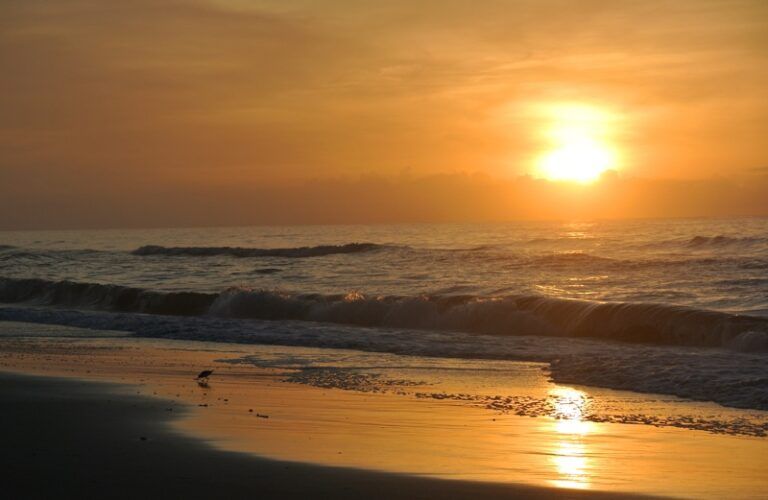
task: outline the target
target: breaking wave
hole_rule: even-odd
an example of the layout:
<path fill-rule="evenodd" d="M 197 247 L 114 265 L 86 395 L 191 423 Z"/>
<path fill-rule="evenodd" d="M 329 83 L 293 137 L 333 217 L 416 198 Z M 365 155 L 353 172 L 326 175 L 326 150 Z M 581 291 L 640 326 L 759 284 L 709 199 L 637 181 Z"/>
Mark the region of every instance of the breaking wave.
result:
<path fill-rule="evenodd" d="M 0 302 L 12 303 L 19 302 L 133 313 L 269 320 L 295 320 L 358 326 L 461 332 L 501 336 L 519 336 L 523 335 L 606 339 L 616 341 L 665 345 L 723 347 L 737 350 L 768 351 L 768 319 L 664 304 L 626 303 L 608 303 L 518 295 L 491 297 L 470 295 L 368 296 L 358 293 L 329 295 L 232 288 L 219 293 L 179 292 L 163 292 L 113 285 L 32 279 L 0 278 Z"/>
<path fill-rule="evenodd" d="M 560 253 L 551 253 L 529 258 L 528 264 L 536 266 L 540 265 L 544 266 L 573 265 L 598 264 L 605 263 L 622 263 L 614 259 L 594 255 L 582 252 L 562 252 Z"/>
<path fill-rule="evenodd" d="M 346 254 L 367 252 L 387 247 L 386 246 L 373 243 L 350 243 L 341 245 L 324 245 L 308 247 L 282 248 L 212 247 L 167 247 L 155 245 L 143 246 L 130 252 L 134 255 L 143 256 L 161 255 L 166 256 L 183 256 L 206 257 L 216 256 L 251 257 L 274 257 L 303 258 L 323 256 L 337 254 Z"/>
<path fill-rule="evenodd" d="M 159 292 L 123 286 L 65 281 L 52 281 L 40 279 L 22 279 L 0 278 L 0 301 L 9 303 L 24 302 L 40 305 L 50 305 L 124 312 L 175 315 L 201 315 L 206 313 L 216 295 L 194 292 Z"/>
<path fill-rule="evenodd" d="M 698 248 L 744 246 L 751 246 L 751 245 L 768 243 L 768 238 L 756 237 L 731 237 L 722 235 L 714 236 L 704 236 L 696 235 L 686 242 L 687 247 Z"/>

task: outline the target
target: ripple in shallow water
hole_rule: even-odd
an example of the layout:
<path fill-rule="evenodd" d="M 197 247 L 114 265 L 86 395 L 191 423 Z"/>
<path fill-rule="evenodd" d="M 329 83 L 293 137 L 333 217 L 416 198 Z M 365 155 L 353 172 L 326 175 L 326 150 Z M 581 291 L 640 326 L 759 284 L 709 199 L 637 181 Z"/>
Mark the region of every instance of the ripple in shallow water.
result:
<path fill-rule="evenodd" d="M 492 395 L 419 390 L 418 388 L 429 386 L 428 382 L 397 378 L 388 378 L 379 373 L 368 373 L 355 369 L 332 367 L 304 367 L 287 374 L 283 381 L 324 388 L 373 393 L 389 393 L 421 399 L 446 400 L 465 403 L 499 413 L 527 417 L 545 417 L 567 422 L 584 422 L 652 425 L 658 427 L 673 427 L 722 434 L 762 437 L 768 436 L 768 417 L 760 414 L 748 414 L 737 417 L 710 417 L 693 414 L 656 415 L 640 412 L 611 413 L 604 402 L 582 391 L 565 387 L 557 387 L 543 397 L 523 395 Z"/>

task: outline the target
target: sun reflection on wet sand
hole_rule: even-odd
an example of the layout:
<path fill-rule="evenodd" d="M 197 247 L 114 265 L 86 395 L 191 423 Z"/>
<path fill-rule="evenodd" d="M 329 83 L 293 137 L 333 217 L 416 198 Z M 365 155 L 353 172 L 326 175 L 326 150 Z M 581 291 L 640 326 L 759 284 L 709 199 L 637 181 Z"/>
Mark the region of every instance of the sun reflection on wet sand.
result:
<path fill-rule="evenodd" d="M 756 498 L 763 494 L 768 463 L 765 438 L 720 435 L 677 428 L 586 421 L 608 396 L 613 404 L 622 405 L 632 394 L 590 389 L 586 392 L 551 384 L 539 364 L 436 360 L 430 370 L 409 371 L 397 357 L 390 380 L 412 377 L 435 382 L 434 389 L 442 394 L 482 390 L 484 394 L 520 394 L 518 409 L 534 403 L 524 415 L 476 406 L 477 401 L 403 397 L 395 393 L 348 391 L 285 382 L 285 372 L 275 367 L 290 363 L 305 366 L 347 363 L 345 366 L 392 366 L 385 355 L 278 346 L 198 344 L 183 344 L 178 341 L 116 337 L 74 339 L 31 337 L 35 332 L 49 331 L 48 325 L 22 326 L 8 322 L 0 327 L 16 333 L 29 332 L 29 336 L 0 338 L 0 368 L 44 376 L 61 376 L 126 384 L 116 391 L 163 397 L 179 420 L 172 427 L 183 434 L 203 439 L 216 448 L 278 460 L 442 478 L 545 486 L 574 489 L 692 498 Z M 216 369 L 210 388 L 203 390 L 190 379 L 203 367 Z M 233 356 L 256 356 L 265 361 L 264 367 L 215 361 Z M 477 365 L 498 367 L 498 378 L 489 378 Z M 469 373 L 480 373 L 470 387 L 451 383 L 467 384 Z M 655 408 L 659 401 L 646 401 L 643 408 Z"/>
<path fill-rule="evenodd" d="M 550 481 L 554 486 L 566 488 L 589 489 L 591 482 L 591 472 L 592 466 L 587 447 L 584 437 L 593 430 L 594 423 L 583 420 L 589 401 L 588 396 L 583 392 L 575 389 L 564 387 L 559 387 L 549 392 L 553 399 L 555 420 L 554 427 L 556 434 L 559 438 L 554 444 L 551 460 L 558 477 Z"/>

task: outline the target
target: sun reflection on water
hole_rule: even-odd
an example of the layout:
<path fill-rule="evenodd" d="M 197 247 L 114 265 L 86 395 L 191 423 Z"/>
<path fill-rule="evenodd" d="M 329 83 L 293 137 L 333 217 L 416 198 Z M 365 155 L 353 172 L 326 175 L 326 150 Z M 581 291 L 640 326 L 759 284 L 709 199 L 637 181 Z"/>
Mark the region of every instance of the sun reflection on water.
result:
<path fill-rule="evenodd" d="M 582 391 L 565 387 L 559 387 L 549 392 L 554 408 L 554 417 L 557 419 L 554 424 L 554 430 L 559 438 L 554 444 L 551 460 L 558 477 L 550 482 L 555 486 L 563 488 L 569 488 L 586 489 L 590 487 L 590 470 L 592 466 L 584 438 L 591 432 L 594 424 L 583 419 L 589 403 L 589 397 Z"/>

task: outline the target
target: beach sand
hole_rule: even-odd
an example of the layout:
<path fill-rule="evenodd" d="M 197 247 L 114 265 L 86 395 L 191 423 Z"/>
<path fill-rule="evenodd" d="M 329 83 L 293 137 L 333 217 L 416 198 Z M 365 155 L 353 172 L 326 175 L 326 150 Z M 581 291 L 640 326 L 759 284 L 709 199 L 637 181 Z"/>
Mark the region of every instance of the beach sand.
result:
<path fill-rule="evenodd" d="M 8 436 L 1 460 L 11 486 L 25 497 L 47 497 L 64 491 L 69 496 L 177 497 L 358 498 L 580 498 L 593 495 L 614 497 L 632 493 L 663 496 L 759 498 L 767 487 L 763 472 L 768 464 L 768 439 L 725 435 L 675 428 L 534 418 L 496 412 L 459 401 L 406 397 L 394 391 L 340 390 L 287 382 L 281 369 L 218 361 L 246 356 L 311 355 L 344 356 L 331 351 L 138 339 L 105 333 L 91 338 L 66 337 L 67 329 L 41 326 L 36 336 L 31 326 L 4 325 L 6 332 L 22 327 L 28 335 L 0 338 L 2 420 Z M 208 387 L 200 387 L 191 379 L 202 368 L 216 369 Z M 536 373 L 540 369 L 520 364 L 521 373 Z M 47 337 L 56 330 L 60 337 Z"/>
<path fill-rule="evenodd" d="M 342 468 L 327 467 L 264 459 L 248 454 L 216 450 L 204 442 L 173 432 L 172 413 L 165 411 L 168 401 L 124 394 L 114 386 L 90 382 L 3 374 L 0 378 L 0 422 L 5 430 L 0 462 L 3 472 L 3 497 L 8 498 L 387 498 L 606 498 L 615 496 L 562 489 L 547 489 L 516 485 L 443 480 Z"/>

